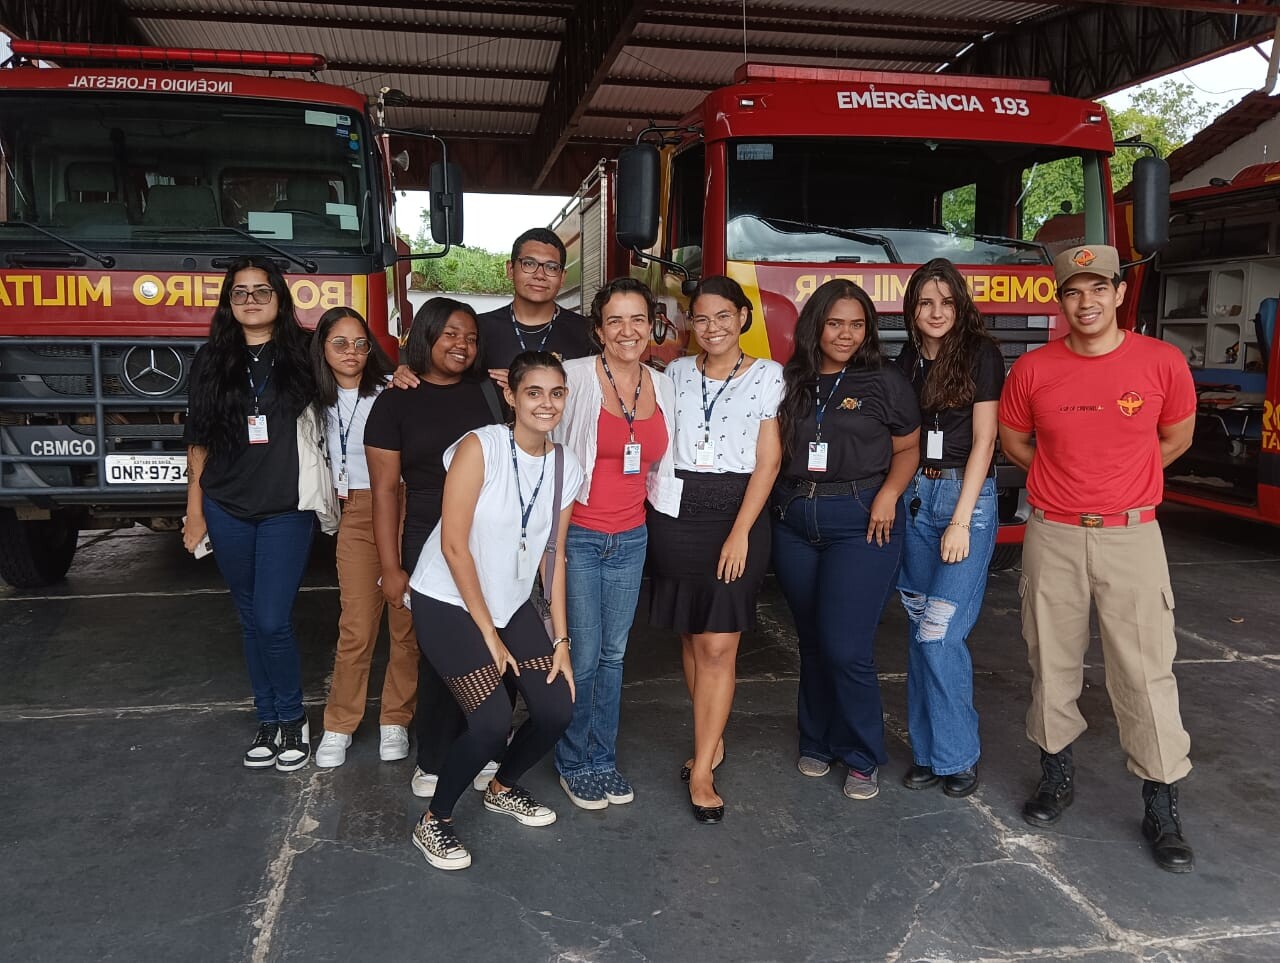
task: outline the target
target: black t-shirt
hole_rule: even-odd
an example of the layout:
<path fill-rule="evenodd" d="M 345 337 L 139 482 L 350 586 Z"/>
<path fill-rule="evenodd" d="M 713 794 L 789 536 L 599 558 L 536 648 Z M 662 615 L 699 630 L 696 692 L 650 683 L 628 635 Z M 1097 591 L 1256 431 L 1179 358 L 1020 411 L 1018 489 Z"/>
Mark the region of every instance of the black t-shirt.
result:
<path fill-rule="evenodd" d="M 892 436 L 908 435 L 920 426 L 918 405 L 910 384 L 896 367 L 888 363 L 877 369 L 848 369 L 841 378 L 838 373 L 819 377 L 817 398 L 820 404 L 835 389 L 835 393 L 826 406 L 822 424 L 822 441 L 827 443 L 827 471 L 814 473 L 808 470 L 809 443 L 816 439 L 816 406 L 792 429 L 791 456 L 782 474 L 819 482 L 852 481 L 888 471 L 892 457 Z"/>
<path fill-rule="evenodd" d="M 302 410 L 294 410 L 276 391 L 276 381 L 272 376 L 277 355 L 275 345 L 269 342 L 263 346 L 255 362 L 251 354 L 245 378 L 263 390 L 257 402 L 259 412 L 267 416 L 268 442 L 261 444 L 249 444 L 247 419 L 253 407 L 240 413 L 241 441 L 234 451 L 208 455 L 200 480 L 203 492 L 231 515 L 246 520 L 256 520 L 297 510 L 299 495 L 297 420 Z M 207 446 L 210 412 L 198 410 L 193 403 L 189 411 L 184 430 L 184 442 L 189 446 Z M 203 346 L 193 360 L 189 383 L 190 396 L 194 399 L 196 386 L 207 376 L 208 346 Z"/>
<path fill-rule="evenodd" d="M 554 353 L 562 360 L 584 357 L 598 352 L 590 336 L 590 320 L 562 306 L 550 324 L 549 330 L 545 327 L 530 329 L 522 325 L 513 325 L 512 308 L 510 304 L 478 316 L 483 352 L 481 366 L 485 369 L 506 369 L 518 354 L 526 350 L 545 350 Z"/>
<path fill-rule="evenodd" d="M 972 447 L 972 406 L 935 411 L 922 411 L 922 431 L 921 452 L 923 465 L 942 468 L 964 468 Z M 1005 377 L 1005 368 L 1003 356 L 998 345 L 991 340 L 984 340 L 973 362 L 973 374 L 975 386 L 974 403 L 999 400 Z M 908 343 L 896 361 L 906 377 L 910 378 L 918 400 L 934 362 L 919 356 L 913 346 Z M 943 434 L 943 450 L 941 459 L 928 459 L 925 433 L 932 430 L 941 430 Z"/>
<path fill-rule="evenodd" d="M 466 380 L 450 385 L 438 385 L 423 381 L 414 389 L 389 388 L 380 394 L 370 410 L 364 429 L 365 446 L 401 452 L 401 475 L 407 487 L 406 529 L 432 529 L 439 519 L 445 472 L 443 457 L 445 450 L 468 431 L 495 422 L 479 381 Z"/>

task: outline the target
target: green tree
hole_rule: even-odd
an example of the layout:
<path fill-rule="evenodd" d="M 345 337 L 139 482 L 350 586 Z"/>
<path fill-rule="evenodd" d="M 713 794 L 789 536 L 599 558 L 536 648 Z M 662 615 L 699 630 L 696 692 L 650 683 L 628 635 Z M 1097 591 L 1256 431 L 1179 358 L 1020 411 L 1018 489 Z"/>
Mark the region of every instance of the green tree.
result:
<path fill-rule="evenodd" d="M 443 258 L 421 259 L 413 262 L 413 287 L 420 290 L 480 294 L 512 294 L 513 290 L 505 269 L 507 255 L 474 248 L 454 246 Z M 429 213 L 424 211 L 417 236 L 412 239 L 405 238 L 413 251 L 439 250 L 440 246 L 431 241 Z"/>

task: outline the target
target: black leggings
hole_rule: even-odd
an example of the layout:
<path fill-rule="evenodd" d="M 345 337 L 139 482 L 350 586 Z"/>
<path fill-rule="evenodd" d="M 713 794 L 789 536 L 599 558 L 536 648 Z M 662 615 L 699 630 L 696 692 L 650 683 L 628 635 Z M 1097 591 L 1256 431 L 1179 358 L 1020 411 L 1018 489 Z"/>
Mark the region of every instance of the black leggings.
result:
<path fill-rule="evenodd" d="M 512 703 L 477 626 L 465 608 L 412 592 L 414 623 L 421 649 L 465 715 L 467 728 L 453 743 L 446 755 L 430 810 L 437 818 L 450 819 L 454 805 L 486 762 L 506 750 L 495 778 L 500 784 L 511 787 L 554 746 L 568 726 L 573 710 L 568 684 L 561 675 L 548 685 L 545 678 L 552 665 L 552 648 L 542 621 L 532 604 L 526 601 L 498 633 L 519 666 L 522 674 L 513 681 L 528 706 L 529 717 L 515 734 L 509 746 L 505 746 L 512 719 Z"/>

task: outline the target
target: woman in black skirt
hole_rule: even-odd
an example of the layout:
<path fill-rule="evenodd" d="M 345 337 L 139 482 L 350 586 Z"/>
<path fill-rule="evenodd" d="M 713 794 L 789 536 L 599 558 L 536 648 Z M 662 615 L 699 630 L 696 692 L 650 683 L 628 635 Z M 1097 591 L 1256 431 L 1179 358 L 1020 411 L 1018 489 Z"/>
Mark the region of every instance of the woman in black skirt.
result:
<path fill-rule="evenodd" d="M 714 785 L 713 771 L 724 758 L 723 736 L 734 694 L 736 655 L 742 631 L 755 626 L 755 599 L 770 558 L 770 527 L 764 509 L 781 462 L 781 451 L 776 416 L 783 392 L 782 366 L 745 355 L 738 341 L 752 322 L 751 304 L 739 285 L 729 277 L 715 276 L 702 280 L 689 302 L 691 322 L 702 352 L 675 360 L 666 370 L 677 388 L 675 466 L 685 485 L 678 519 L 651 512 L 648 521 L 652 579 L 650 624 L 681 633 L 683 669 L 694 709 L 694 754 L 680 774 L 688 782 L 695 819 L 703 823 L 719 823 L 725 806 Z"/>

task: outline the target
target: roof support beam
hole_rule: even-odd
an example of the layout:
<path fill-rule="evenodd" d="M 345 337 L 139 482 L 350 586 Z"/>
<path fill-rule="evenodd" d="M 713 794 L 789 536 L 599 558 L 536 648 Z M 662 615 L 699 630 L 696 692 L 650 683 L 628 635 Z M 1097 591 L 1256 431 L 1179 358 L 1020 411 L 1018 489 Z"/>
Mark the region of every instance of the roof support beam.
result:
<path fill-rule="evenodd" d="M 574 11 L 566 20 L 566 29 L 533 141 L 532 155 L 539 167 L 533 179 L 534 190 L 540 189 L 563 149 L 571 138 L 591 96 L 606 78 L 637 24 L 641 21 L 651 0 L 577 0 Z"/>
<path fill-rule="evenodd" d="M 913 28 L 888 26 L 869 18 L 842 18 L 838 30 L 840 35 L 848 38 L 944 42 L 963 44 L 980 39 L 990 29 L 973 27 L 965 30 L 939 28 L 931 21 L 921 19 Z M 830 14 L 814 14 L 803 10 L 783 15 L 749 15 L 746 30 L 758 33 L 829 37 L 834 33 Z M 742 20 L 731 15 L 684 14 L 659 10 L 646 17 L 647 24 L 665 27 L 742 30 Z"/>
<path fill-rule="evenodd" d="M 466 80 L 494 80 L 527 81 L 544 83 L 552 79 L 549 73 L 509 70 L 497 70 L 451 66 L 436 64 L 426 65 L 347 61 L 329 61 L 324 70 L 375 74 L 383 78 L 405 75 L 433 77 L 451 77 Z"/>
<path fill-rule="evenodd" d="M 1280 11 L 1280 2 L 1269 4 L 1270 16 L 1214 15 L 1180 9 L 1192 0 L 1111 2 L 1107 1 L 1040 21 L 1024 22 L 1015 31 L 978 44 L 948 68 L 957 73 L 1048 78 L 1057 93 L 1078 97 L 1095 98 L 1271 35 Z M 1246 4 L 1222 4 L 1216 6 L 1238 8 Z"/>
<path fill-rule="evenodd" d="M 829 58 L 838 57 L 845 61 L 850 60 L 932 65 L 946 63 L 951 56 L 944 52 L 924 54 L 917 50 L 897 49 L 851 49 L 844 34 L 837 34 L 837 45 L 818 48 L 751 42 L 747 43 L 751 58 L 782 56 L 817 58 Z M 659 49 L 698 52 L 742 54 L 742 41 L 720 41 L 636 37 L 626 45 L 638 49 Z"/>
<path fill-rule="evenodd" d="M 465 13 L 525 15 L 541 18 L 548 16 L 560 17 L 573 8 L 571 0 L 469 0 L 452 1 L 446 0 L 434 0 L 428 3 L 414 3 L 410 0 L 308 0 L 290 0 L 294 6 L 315 7 L 357 7 L 420 13 L 424 12 L 448 14 Z"/>
<path fill-rule="evenodd" d="M 1109 5 L 1129 7 L 1152 7 L 1164 10 L 1247 16 L 1280 16 L 1280 5 L 1272 0 L 1058 0 L 1058 6 L 1083 7 L 1094 7 L 1100 5 Z M 1031 4 L 1042 5 L 1046 0 L 1000 0 L 1010 4 Z"/>
<path fill-rule="evenodd" d="M 149 45 L 146 39 L 130 19 L 120 0 L 42 0 L 38 4 L 27 0 L 0 0 L 0 24 L 14 35 L 23 39 L 63 42 L 88 42 Z"/>
<path fill-rule="evenodd" d="M 244 12 L 154 9 L 132 11 L 135 17 L 146 20 L 204 23 L 227 23 L 304 28 L 386 32 L 443 36 L 476 37 L 559 42 L 563 32 L 558 18 L 549 18 L 547 25 L 536 28 L 512 28 L 488 25 L 443 24 L 411 20 L 371 20 L 354 17 L 312 17 L 263 12 Z"/>
<path fill-rule="evenodd" d="M 785 29 L 786 23 L 805 23 L 824 25 L 829 35 L 836 29 L 868 27 L 903 27 L 927 34 L 932 31 L 950 31 L 981 36 L 992 29 L 992 24 L 985 20 L 939 17 L 931 11 L 913 16 L 882 13 L 860 13 L 855 10 L 840 13 L 838 23 L 831 13 L 788 9 L 768 12 L 749 10 L 747 17 L 747 29 Z M 742 5 L 740 0 L 706 0 L 693 5 L 667 2 L 653 12 L 648 19 L 652 22 L 666 22 L 668 17 L 699 16 L 713 16 L 719 22 L 706 25 L 731 27 L 740 31 L 742 27 Z M 1044 4 L 1046 0 L 1020 0 Z"/>

